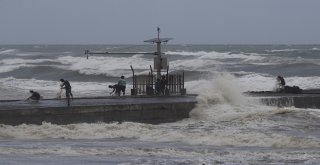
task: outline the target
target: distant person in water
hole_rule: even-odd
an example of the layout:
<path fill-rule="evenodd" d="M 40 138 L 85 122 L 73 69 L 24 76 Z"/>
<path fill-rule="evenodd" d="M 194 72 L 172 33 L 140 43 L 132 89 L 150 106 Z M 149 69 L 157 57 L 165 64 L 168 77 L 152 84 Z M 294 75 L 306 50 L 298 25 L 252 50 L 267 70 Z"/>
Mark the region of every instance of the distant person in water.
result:
<path fill-rule="evenodd" d="M 283 91 L 285 86 L 285 81 L 283 77 L 279 75 L 278 77 L 277 75 L 277 79 L 278 89 L 276 90 L 280 91 Z"/>
<path fill-rule="evenodd" d="M 28 98 L 27 99 L 27 100 L 38 101 L 39 101 L 41 97 L 39 93 L 32 90 L 30 90 L 30 92 L 32 95 Z"/>
<path fill-rule="evenodd" d="M 73 95 L 71 91 L 71 86 L 69 82 L 69 81 L 62 79 L 59 80 L 62 82 L 61 87 L 61 89 L 65 89 L 66 91 L 66 96 L 67 98 L 71 96 L 72 100 L 73 99 Z"/>
<path fill-rule="evenodd" d="M 121 90 L 124 96 L 125 95 L 126 83 L 125 79 L 124 78 L 126 77 L 122 76 L 121 77 L 118 81 L 117 86 L 118 84 L 118 90 L 116 92 L 120 97 L 121 94 Z"/>

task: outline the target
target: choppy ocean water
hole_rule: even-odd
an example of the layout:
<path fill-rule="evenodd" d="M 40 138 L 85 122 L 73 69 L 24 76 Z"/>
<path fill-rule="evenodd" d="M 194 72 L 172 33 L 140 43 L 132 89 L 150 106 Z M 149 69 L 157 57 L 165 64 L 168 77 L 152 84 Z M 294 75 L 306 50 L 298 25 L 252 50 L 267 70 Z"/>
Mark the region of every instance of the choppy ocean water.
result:
<path fill-rule="evenodd" d="M 265 106 L 255 99 L 244 96 L 242 92 L 253 90 L 274 90 L 277 75 L 283 75 L 288 85 L 296 85 L 303 89 L 320 88 L 320 45 L 164 45 L 164 51 L 170 63 L 170 72 L 185 70 L 187 93 L 198 94 L 198 104 L 191 114 L 191 118 L 173 123 L 167 123 L 156 125 L 126 122 L 122 123 L 106 123 L 58 125 L 47 123 L 40 125 L 22 125 L 16 126 L 0 125 L 0 164 L 6 164 L 187 164 L 318 164 L 320 160 L 320 109 L 302 109 L 291 107 L 282 108 Z M 154 52 L 154 46 L 150 45 L 0 45 L 0 100 L 21 99 L 28 97 L 30 89 L 39 91 L 44 98 L 56 98 L 59 91 L 59 78 L 70 80 L 75 97 L 86 96 L 108 96 L 110 91 L 107 86 L 116 82 L 120 76 L 124 75 L 127 79 L 129 90 L 132 76 L 130 65 L 134 68 L 137 74 L 147 73 L 153 60 L 153 56 L 139 54 L 131 55 L 91 56 L 87 59 L 83 51 L 87 49 L 99 51 L 130 52 Z"/>

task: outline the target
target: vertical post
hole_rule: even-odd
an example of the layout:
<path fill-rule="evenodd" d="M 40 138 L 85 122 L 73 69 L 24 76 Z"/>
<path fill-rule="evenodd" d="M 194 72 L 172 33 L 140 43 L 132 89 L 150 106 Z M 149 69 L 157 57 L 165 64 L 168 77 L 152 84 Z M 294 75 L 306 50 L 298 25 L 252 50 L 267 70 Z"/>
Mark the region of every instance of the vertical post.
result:
<path fill-rule="evenodd" d="M 158 64 L 157 71 L 157 78 L 160 78 L 161 76 L 162 58 L 161 60 L 161 41 L 159 37 L 160 33 L 160 29 L 158 26 L 157 30 L 158 34 L 158 39 L 156 43 L 157 45 L 157 59 L 158 63 L 157 66 Z"/>
<path fill-rule="evenodd" d="M 153 75 L 153 72 L 151 64 L 150 66 L 150 70 L 152 75 Z"/>
<path fill-rule="evenodd" d="M 184 90 L 184 71 L 183 69 L 182 78 L 182 87 Z"/>
<path fill-rule="evenodd" d="M 185 80 L 184 82 L 185 78 L 184 77 L 184 71 L 183 69 L 182 78 L 182 90 L 181 88 L 182 92 L 181 90 L 181 95 L 186 95 L 186 89 L 184 85 Z"/>
<path fill-rule="evenodd" d="M 135 77 L 134 70 L 132 66 L 133 65 L 130 65 L 133 75 L 133 89 L 135 85 L 135 78 L 134 80 Z"/>
<path fill-rule="evenodd" d="M 132 81 L 133 85 L 133 88 L 131 90 L 131 95 L 137 95 L 136 86 L 135 77 L 134 70 L 131 64 L 130 66 L 133 74 L 132 78 L 133 76 L 133 81 L 132 79 L 133 83 Z"/>

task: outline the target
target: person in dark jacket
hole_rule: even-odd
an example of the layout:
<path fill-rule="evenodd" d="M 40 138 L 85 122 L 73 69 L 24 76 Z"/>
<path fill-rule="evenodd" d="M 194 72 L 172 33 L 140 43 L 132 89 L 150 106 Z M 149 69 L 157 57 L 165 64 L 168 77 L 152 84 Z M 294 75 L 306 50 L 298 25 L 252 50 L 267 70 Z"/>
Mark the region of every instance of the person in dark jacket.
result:
<path fill-rule="evenodd" d="M 279 91 L 283 91 L 285 86 L 285 81 L 283 77 L 279 75 L 280 76 L 277 76 L 278 89 Z"/>
<path fill-rule="evenodd" d="M 26 99 L 28 100 L 39 101 L 41 97 L 39 93 L 32 90 L 30 90 L 30 92 L 32 95 L 28 98 Z"/>
<path fill-rule="evenodd" d="M 115 85 L 109 85 L 108 87 L 112 89 L 112 92 L 111 90 L 110 95 L 115 94 L 119 95 L 120 91 L 121 93 L 121 87 L 117 84 L 113 84 Z"/>
<path fill-rule="evenodd" d="M 167 94 L 165 92 L 167 83 L 166 76 L 163 75 L 161 78 L 160 83 L 160 91 L 162 95 L 163 95 Z"/>
<path fill-rule="evenodd" d="M 160 95 L 161 93 L 161 81 L 158 77 L 155 83 L 155 93 L 156 95 Z"/>
<path fill-rule="evenodd" d="M 69 82 L 69 81 L 62 79 L 60 79 L 61 83 L 62 81 L 61 88 L 66 90 L 66 96 L 67 98 L 71 96 L 72 100 L 73 99 L 73 95 L 71 91 L 71 86 Z"/>

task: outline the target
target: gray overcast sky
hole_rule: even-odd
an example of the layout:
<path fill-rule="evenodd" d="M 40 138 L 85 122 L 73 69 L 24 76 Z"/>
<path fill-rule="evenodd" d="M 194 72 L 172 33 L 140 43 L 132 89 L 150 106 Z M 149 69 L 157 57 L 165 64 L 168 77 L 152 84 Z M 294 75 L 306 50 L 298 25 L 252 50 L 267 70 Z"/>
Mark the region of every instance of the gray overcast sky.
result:
<path fill-rule="evenodd" d="M 176 44 L 320 44 L 320 0 L 157 0 L 43 0 L 0 0 L 0 44 L 142 44 L 143 40 L 155 37 L 157 25 L 161 27 L 161 36 L 175 38 L 169 43 Z"/>

